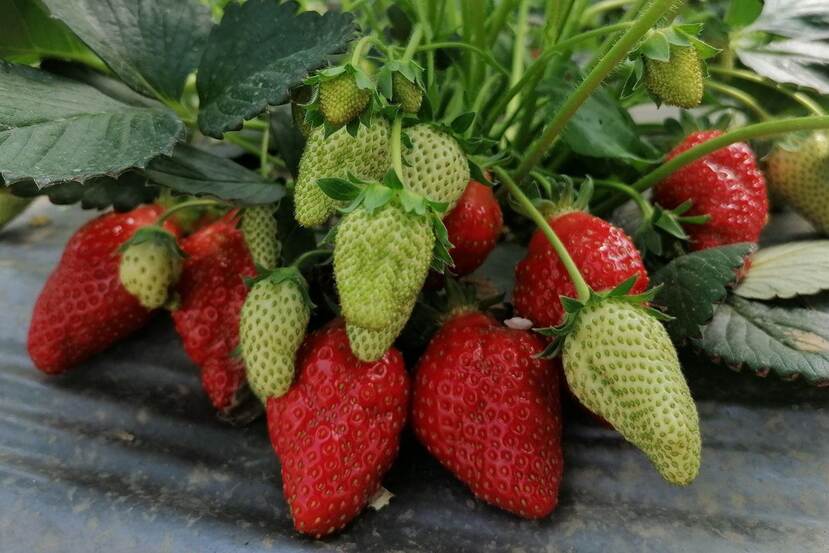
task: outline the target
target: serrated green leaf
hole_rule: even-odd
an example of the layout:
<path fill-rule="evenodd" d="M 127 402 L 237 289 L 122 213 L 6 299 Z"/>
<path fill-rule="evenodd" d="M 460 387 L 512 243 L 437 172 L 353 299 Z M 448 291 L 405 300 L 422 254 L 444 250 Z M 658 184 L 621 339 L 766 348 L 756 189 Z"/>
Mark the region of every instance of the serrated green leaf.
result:
<path fill-rule="evenodd" d="M 128 171 L 115 178 L 105 176 L 93 177 L 82 183 L 74 181 L 59 182 L 47 188 L 41 189 L 31 180 L 21 181 L 9 186 L 15 194 L 24 197 L 47 196 L 51 202 L 57 205 L 67 205 L 79 203 L 83 209 L 92 209 L 103 210 L 111 206 L 117 211 L 129 211 L 143 204 L 152 202 L 158 195 L 160 189 L 149 184 L 146 176 L 138 171 Z"/>
<path fill-rule="evenodd" d="M 652 283 L 662 286 L 654 300 L 655 305 L 663 306 L 674 319 L 666 323 L 666 327 L 674 340 L 680 342 L 688 338 L 696 338 L 700 336 L 700 327 L 710 321 L 714 313 L 714 307 L 726 298 L 728 286 L 736 280 L 738 271 L 753 248 L 752 244 L 735 244 L 696 252 L 676 258 L 653 275 Z"/>
<path fill-rule="evenodd" d="M 802 377 L 812 384 L 824 385 L 829 382 L 829 314 L 808 309 L 771 307 L 762 303 L 731 296 L 728 302 L 718 307 L 712 321 L 703 329 L 701 339 L 694 340 L 694 344 L 702 349 L 708 355 L 733 367 L 745 367 L 763 377 L 770 371 L 785 379 Z"/>
<path fill-rule="evenodd" d="M 199 127 L 207 136 L 220 137 L 227 131 L 240 129 L 244 120 L 254 117 L 265 110 L 267 105 L 277 105 L 287 101 L 289 89 L 303 80 L 309 72 L 323 65 L 331 55 L 343 51 L 356 32 L 353 17 L 348 14 L 329 12 L 322 16 L 311 11 L 296 15 L 297 5 L 291 2 L 280 4 L 271 0 L 249 0 L 242 5 L 232 4 L 226 9 L 222 23 L 212 30 L 199 68 L 197 85 L 200 99 Z"/>
<path fill-rule="evenodd" d="M 761 13 L 763 6 L 762 0 L 731 0 L 725 15 L 724 20 L 726 24 L 733 28 L 739 28 L 747 26 L 754 22 Z"/>
<path fill-rule="evenodd" d="M 765 300 L 776 298 L 790 298 L 800 295 L 810 295 L 829 289 L 829 240 L 795 242 L 761 249 L 752 258 L 751 268 L 743 281 L 735 290 L 735 294 L 745 298 Z"/>
<path fill-rule="evenodd" d="M 264 181 L 259 175 L 230 160 L 216 156 L 190 145 L 179 144 L 171 157 L 164 156 L 154 159 L 146 171 L 152 182 L 166 186 L 178 192 L 196 196 L 210 196 L 247 205 L 273 204 L 285 195 L 285 189 L 281 184 Z"/>
<path fill-rule="evenodd" d="M 171 153 L 175 144 L 184 134 L 184 124 L 167 108 L 149 108 L 126 105 L 89 86 L 33 68 L 0 61 L 0 173 L 8 183 L 31 178 L 41 187 L 68 180 L 83 181 L 93 176 L 118 174 L 130 168 L 143 168 L 154 156 Z"/>
<path fill-rule="evenodd" d="M 212 22 L 210 10 L 195 0 L 80 0 L 69 2 L 63 0 L 42 0 L 52 15 L 63 22 L 125 82 L 137 91 L 153 96 L 175 100 L 180 99 L 187 76 L 198 66 Z"/>
<path fill-rule="evenodd" d="M 50 58 L 76 61 L 102 67 L 100 60 L 62 23 L 49 17 L 47 12 L 38 0 L 0 0 L 0 57 L 7 60 L 27 64 Z"/>

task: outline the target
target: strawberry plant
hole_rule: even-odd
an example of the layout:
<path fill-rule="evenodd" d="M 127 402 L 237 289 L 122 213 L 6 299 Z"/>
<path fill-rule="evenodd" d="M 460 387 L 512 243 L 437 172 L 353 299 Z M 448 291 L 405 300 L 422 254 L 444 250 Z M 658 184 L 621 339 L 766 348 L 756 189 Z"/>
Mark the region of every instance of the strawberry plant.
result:
<path fill-rule="evenodd" d="M 556 509 L 563 472 L 561 390 L 565 390 L 642 452 L 667 482 L 688 486 L 705 465 L 701 421 L 676 348 L 690 348 L 725 366 L 829 385 L 828 317 L 819 298 L 829 287 L 829 239 L 758 247 L 778 213 L 769 203 L 799 212 L 818 234 L 829 230 L 829 85 L 824 28 L 829 9 L 821 2 L 716 0 L 702 4 L 673 0 L 611 2 L 519 0 L 284 2 L 273 0 L 0 0 L 0 230 L 41 196 L 56 204 L 106 211 L 76 231 L 33 307 L 28 344 L 33 364 L 47 374 L 61 374 L 143 327 L 155 313 L 170 312 L 185 351 L 200 371 L 206 397 L 223 419 L 242 424 L 265 412 L 294 528 L 317 538 L 342 530 L 369 504 L 395 460 L 407 418 L 421 444 L 480 499 L 524 518 L 544 518 Z"/>

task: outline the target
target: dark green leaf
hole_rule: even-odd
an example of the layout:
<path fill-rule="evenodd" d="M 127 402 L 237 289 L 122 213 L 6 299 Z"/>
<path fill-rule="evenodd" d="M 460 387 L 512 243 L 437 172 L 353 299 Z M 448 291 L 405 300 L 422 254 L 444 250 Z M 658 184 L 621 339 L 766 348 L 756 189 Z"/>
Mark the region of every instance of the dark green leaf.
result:
<path fill-rule="evenodd" d="M 7 182 L 31 178 L 40 186 L 47 186 L 60 181 L 72 180 L 83 181 L 93 176 L 114 175 L 134 167 L 144 167 L 154 156 L 171 153 L 176 142 L 183 137 L 184 127 L 172 112 L 164 108 L 148 108 L 125 105 L 87 85 L 31 68 L 0 61 L 0 172 Z"/>
<path fill-rule="evenodd" d="M 14 193 L 24 197 L 31 197 L 41 195 L 47 196 L 52 203 L 60 205 L 68 205 L 80 202 L 83 209 L 95 209 L 102 210 L 112 206 L 118 211 L 128 211 L 142 204 L 152 202 L 158 195 L 158 188 L 148 184 L 146 176 L 136 171 L 129 171 L 120 175 L 117 179 L 106 176 L 93 177 L 82 183 L 74 181 L 60 182 L 41 190 L 32 180 L 20 181 L 10 186 Z"/>
<path fill-rule="evenodd" d="M 451 128 L 454 133 L 458 134 L 462 134 L 467 131 L 474 121 L 475 117 L 475 112 L 467 112 L 460 115 L 454 119 L 451 123 Z"/>
<path fill-rule="evenodd" d="M 323 17 L 313 11 L 296 15 L 297 5 L 291 2 L 280 5 L 272 0 L 249 0 L 242 5 L 232 4 L 226 9 L 222 23 L 212 30 L 198 72 L 198 87 L 201 104 L 199 126 L 206 135 L 220 138 L 224 132 L 240 129 L 244 120 L 249 119 L 264 111 L 267 105 L 277 105 L 286 101 L 289 89 L 303 80 L 310 71 L 323 65 L 332 54 L 343 51 L 355 34 L 355 25 L 351 15 L 328 11 Z"/>
<path fill-rule="evenodd" d="M 53 16 L 61 20 L 109 66 L 115 74 L 137 91 L 153 96 L 176 100 L 181 97 L 186 78 L 197 67 L 211 24 L 210 10 L 195 0 L 76 0 L 69 2 L 62 0 L 42 0 Z"/>
<path fill-rule="evenodd" d="M 265 181 L 257 174 L 230 160 L 213 155 L 190 145 L 178 144 L 172 157 L 160 157 L 154 160 L 147 169 L 151 181 L 185 194 L 200 196 L 205 195 L 249 205 L 274 203 L 283 197 L 285 193 L 284 185 Z"/>
<path fill-rule="evenodd" d="M 0 57 L 9 61 L 24 63 L 33 63 L 43 59 L 51 58 L 77 61 L 98 66 L 102 65 L 100 61 L 64 24 L 51 18 L 38 0 L 0 0 Z"/>
<path fill-rule="evenodd" d="M 693 342 L 710 356 L 733 367 L 745 367 L 762 376 L 771 371 L 783 378 L 792 379 L 802 376 L 811 384 L 829 384 L 829 314 L 809 309 L 772 307 L 759 302 L 732 297 L 727 302 L 718 307 L 712 321 L 702 330 L 702 338 Z"/>
<path fill-rule="evenodd" d="M 680 342 L 688 338 L 696 338 L 700 336 L 700 327 L 712 319 L 715 305 L 724 300 L 727 294 L 727 287 L 735 282 L 738 270 L 742 267 L 746 256 L 753 250 L 752 244 L 736 244 L 701 251 L 676 258 L 653 275 L 652 282 L 657 285 L 662 285 L 656 296 L 654 303 L 665 308 L 674 319 L 666 323 L 666 327 L 674 340 Z"/>

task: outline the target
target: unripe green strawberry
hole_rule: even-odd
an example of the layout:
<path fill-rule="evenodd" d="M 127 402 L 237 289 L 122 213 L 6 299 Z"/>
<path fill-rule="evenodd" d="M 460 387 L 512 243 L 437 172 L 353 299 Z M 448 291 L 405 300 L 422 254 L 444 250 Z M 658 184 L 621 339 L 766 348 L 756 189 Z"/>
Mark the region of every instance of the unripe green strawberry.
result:
<path fill-rule="evenodd" d="M 303 137 L 307 139 L 313 131 L 313 127 L 305 120 L 306 108 L 302 105 L 296 102 L 291 102 L 291 108 L 292 118 L 295 126 Z"/>
<path fill-rule="evenodd" d="M 265 269 L 271 270 L 278 267 L 281 250 L 281 244 L 277 236 L 277 222 L 274 216 L 276 205 L 271 204 L 246 208 L 242 214 L 241 229 L 247 245 L 255 264 Z"/>
<path fill-rule="evenodd" d="M 563 352 L 564 369 L 568 384 L 575 395 L 589 410 L 605 419 L 628 440 L 641 449 L 650 459 L 662 476 L 673 484 L 686 485 L 695 478 L 699 470 L 701 443 L 697 411 L 682 373 L 675 349 L 663 325 L 643 308 L 620 299 L 605 299 L 588 305 L 579 312 L 572 332 L 566 337 Z"/>
<path fill-rule="evenodd" d="M 413 113 L 419 112 L 423 97 L 423 91 L 417 84 L 407 79 L 402 73 L 394 72 L 392 76 L 393 90 L 393 101 L 398 104 L 404 112 Z"/>
<path fill-rule="evenodd" d="M 150 226 L 140 230 L 121 248 L 122 254 L 119 266 L 119 278 L 125 289 L 137 299 L 147 309 L 161 308 L 167 301 L 171 288 L 175 286 L 181 274 L 183 256 L 173 235 L 160 227 Z"/>
<path fill-rule="evenodd" d="M 449 204 L 448 210 L 452 208 L 465 189 L 470 177 L 468 162 L 460 146 L 452 136 L 429 125 L 420 124 L 405 130 L 412 143 L 412 148 L 406 150 L 403 155 L 405 160 L 403 169 L 404 183 L 411 190 L 431 200 Z"/>
<path fill-rule="evenodd" d="M 356 137 L 352 137 L 345 129 L 341 129 L 326 137 L 324 128 L 320 127 L 313 131 L 307 143 L 301 159 L 294 193 L 295 217 L 300 224 L 306 227 L 313 227 L 324 223 L 335 211 L 335 202 L 322 191 L 316 183 L 319 178 L 328 177 L 348 178 L 349 173 L 359 178 L 367 180 L 380 180 L 391 165 L 389 149 L 389 123 L 382 119 L 376 119 L 370 127 L 360 126 Z"/>
<path fill-rule="evenodd" d="M 703 94 L 703 67 L 697 50 L 691 46 L 670 45 L 670 59 L 666 62 L 650 59 L 646 59 L 645 83 L 648 90 L 651 94 L 666 104 L 684 108 L 691 108 L 697 106 L 701 102 Z"/>
<path fill-rule="evenodd" d="M 21 198 L 13 195 L 0 185 L 0 229 L 10 222 L 26 208 L 31 203 L 31 199 L 27 198 Z"/>
<path fill-rule="evenodd" d="M 371 213 L 361 208 L 347 214 L 337 228 L 334 253 L 334 269 L 343 315 L 347 322 L 367 329 L 381 331 L 399 321 L 412 304 L 423 285 L 429 269 L 435 239 L 429 217 L 405 212 L 396 202 L 389 202 Z"/>
<path fill-rule="evenodd" d="M 346 323 L 347 334 L 351 350 L 356 357 L 362 361 L 367 362 L 377 361 L 387 353 L 405 326 L 414 307 L 414 300 L 410 305 L 400 310 L 395 320 L 380 330 L 373 330 L 350 323 Z"/>
<path fill-rule="evenodd" d="M 247 380 L 251 389 L 264 404 L 269 397 L 279 397 L 287 392 L 293 380 L 295 355 L 302 342 L 310 316 L 309 305 L 301 283 L 294 278 L 274 278 L 278 272 L 257 282 L 249 292 L 241 311 L 240 326 L 240 346 L 246 369 Z M 283 273 L 292 269 L 282 269 Z"/>
<path fill-rule="evenodd" d="M 771 193 L 790 205 L 814 225 L 816 229 L 824 233 L 829 233 L 829 134 L 819 130 L 790 145 L 777 145 L 767 158 L 767 168 L 768 186 Z"/>
<path fill-rule="evenodd" d="M 322 81 L 319 86 L 319 96 L 320 110 L 326 121 L 331 125 L 337 127 L 342 126 L 359 116 L 368 104 L 371 96 L 369 90 L 359 89 L 354 75 L 346 72 L 329 80 Z"/>

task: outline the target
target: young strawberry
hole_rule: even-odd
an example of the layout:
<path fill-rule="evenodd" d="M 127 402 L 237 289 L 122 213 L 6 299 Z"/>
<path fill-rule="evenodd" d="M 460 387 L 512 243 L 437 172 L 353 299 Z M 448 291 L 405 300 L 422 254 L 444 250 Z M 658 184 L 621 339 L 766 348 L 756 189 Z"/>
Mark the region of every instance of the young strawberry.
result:
<path fill-rule="evenodd" d="M 408 318 L 408 313 L 422 287 L 430 265 L 435 240 L 430 219 L 426 216 L 408 213 L 396 202 L 390 202 L 371 212 L 361 207 L 347 214 L 337 228 L 334 253 L 334 269 L 343 315 L 348 323 L 378 332 L 392 325 L 402 317 Z"/>
<path fill-rule="evenodd" d="M 675 349 L 663 325 L 641 306 L 619 297 L 589 301 L 578 313 L 571 333 L 566 336 L 563 349 L 564 370 L 570 389 L 586 407 L 606 420 L 628 440 L 641 449 L 651 460 L 662 476 L 672 484 L 687 485 L 695 478 L 699 470 L 701 444 L 697 411 L 682 373 Z"/>
<path fill-rule="evenodd" d="M 393 101 L 398 104 L 403 111 L 409 113 L 418 113 L 422 104 L 423 92 L 418 84 L 409 80 L 401 72 L 394 72 L 392 75 L 393 91 Z"/>
<path fill-rule="evenodd" d="M 250 252 L 256 265 L 264 269 L 272 270 L 278 266 L 281 252 L 281 244 L 277 236 L 277 222 L 274 216 L 276 205 L 273 204 L 249 207 L 242 212 L 241 229 Z"/>
<path fill-rule="evenodd" d="M 389 125 L 387 121 L 377 118 L 370 127 L 360 126 L 356 137 L 352 137 L 346 129 L 341 129 L 326 137 L 324 128 L 320 127 L 313 131 L 306 145 L 301 159 L 294 193 L 295 217 L 302 226 L 311 227 L 323 224 L 333 213 L 336 203 L 317 186 L 317 179 L 324 177 L 337 177 L 346 178 L 351 174 L 359 178 L 369 180 L 380 180 L 391 165 L 389 150 Z"/>
<path fill-rule="evenodd" d="M 640 254 L 631 240 L 622 230 L 599 218 L 580 211 L 574 211 L 550 218 L 549 223 L 563 243 L 589 286 L 598 291 L 612 289 L 634 275 L 639 276 L 631 292 L 635 294 L 644 292 L 650 282 Z M 564 311 L 559 296 L 576 297 L 576 290 L 563 264 L 546 237 L 539 229 L 532 236 L 525 258 L 516 267 L 513 300 L 517 313 L 529 319 L 538 327 L 550 327 L 559 325 L 563 321 Z"/>
<path fill-rule="evenodd" d="M 746 143 L 735 143 L 714 152 L 683 167 L 654 187 L 654 197 L 657 203 L 667 209 L 673 209 L 690 199 L 692 206 L 684 215 L 709 215 L 711 220 L 702 224 L 684 225 L 685 230 L 690 237 L 691 250 L 700 250 L 740 242 L 757 242 L 768 217 L 768 202 L 765 181 L 762 173 L 757 167 L 754 153 Z M 720 131 L 693 132 L 678 146 L 668 154 L 669 160 L 699 144 L 721 135 Z"/>
<path fill-rule="evenodd" d="M 7 189 L 0 184 L 0 230 L 4 227 L 28 207 L 32 200 L 29 198 L 23 198 L 12 195 Z"/>
<path fill-rule="evenodd" d="M 398 315 L 382 329 L 378 330 L 369 329 L 352 323 L 346 323 L 347 333 L 353 354 L 362 361 L 369 362 L 379 360 L 390 349 L 405 326 L 414 307 L 414 298 L 410 303 L 401 308 Z"/>
<path fill-rule="evenodd" d="M 419 124 L 404 130 L 410 139 L 412 147 L 404 150 L 403 181 L 410 190 L 431 200 L 448 204 L 448 209 L 452 208 L 465 189 L 469 180 L 469 165 L 464 153 L 457 141 L 451 136 L 426 124 Z"/>
<path fill-rule="evenodd" d="M 433 338 L 418 364 L 413 395 L 412 424 L 417 437 L 438 460 L 484 501 L 523 517 L 533 519 L 548 516 L 556 506 L 563 467 L 561 443 L 560 370 L 553 362 L 536 356 L 544 349 L 544 340 L 531 332 L 506 328 L 481 312 L 460 312 L 449 319 Z"/>
<path fill-rule="evenodd" d="M 444 217 L 444 223 L 448 232 L 449 241 L 453 246 L 450 251 L 454 264 L 452 272 L 460 277 L 475 271 L 483 263 L 494 248 L 503 226 L 503 215 L 499 204 L 493 193 L 491 188 L 471 179 L 455 207 Z"/>
<path fill-rule="evenodd" d="M 171 290 L 176 284 L 181 274 L 183 254 L 179 248 L 175 236 L 162 228 L 152 225 L 139 230 L 118 250 L 122 253 L 119 268 L 119 278 L 125 289 L 138 299 L 141 305 L 149 309 L 156 309 L 165 305 Z"/>
<path fill-rule="evenodd" d="M 138 229 L 153 224 L 162 212 L 160 206 L 144 206 L 126 213 L 110 212 L 88 222 L 71 237 L 57 266 L 46 282 L 35 304 L 28 336 L 28 349 L 35 367 L 49 374 L 59 374 L 126 337 L 143 326 L 150 318 L 151 312 L 123 287 L 119 279 L 119 249 Z M 169 222 L 165 228 L 177 232 Z"/>
<path fill-rule="evenodd" d="M 803 137 L 795 138 L 789 142 L 777 145 L 766 159 L 769 191 L 790 205 L 812 223 L 816 229 L 825 234 L 829 232 L 829 135 L 825 132 L 815 132 Z"/>
<path fill-rule="evenodd" d="M 378 362 L 362 363 L 352 355 L 342 322 L 336 322 L 307 337 L 298 356 L 297 365 L 297 382 L 285 396 L 268 400 L 267 415 L 270 438 L 281 465 L 284 496 L 290 508 L 295 528 L 300 532 L 319 538 L 340 530 L 359 514 L 379 488 L 382 479 L 396 457 L 408 407 L 409 383 L 402 356 L 397 350 L 391 349 Z"/>
<path fill-rule="evenodd" d="M 287 392 L 293 380 L 295 355 L 302 342 L 310 316 L 310 310 L 305 281 L 296 268 L 279 269 L 264 277 L 253 285 L 243 305 L 239 324 L 241 351 L 245 364 L 248 383 L 251 389 L 264 404 L 270 397 L 279 397 Z"/>
<path fill-rule="evenodd" d="M 241 309 L 248 292 L 244 279 L 255 277 L 256 270 L 243 236 L 230 215 L 194 233 L 182 242 L 182 249 L 186 255 L 182 273 L 177 289 L 179 297 L 178 308 L 172 312 L 172 317 L 187 354 L 201 369 L 202 385 L 212 404 L 222 415 L 233 415 L 247 394 L 244 362 L 233 352 L 239 346 L 239 322 Z"/>
<path fill-rule="evenodd" d="M 665 62 L 646 58 L 645 71 L 645 82 L 647 90 L 655 97 L 666 104 L 684 108 L 693 108 L 701 102 L 703 94 L 703 67 L 697 50 L 692 46 L 686 46 L 670 45 L 670 59 Z"/>
<path fill-rule="evenodd" d="M 357 117 L 367 106 L 371 98 L 370 91 L 359 88 L 354 75 L 347 72 L 333 78 L 322 81 L 319 86 L 319 102 L 320 110 L 326 122 L 335 127 L 339 127 L 345 125 Z"/>

